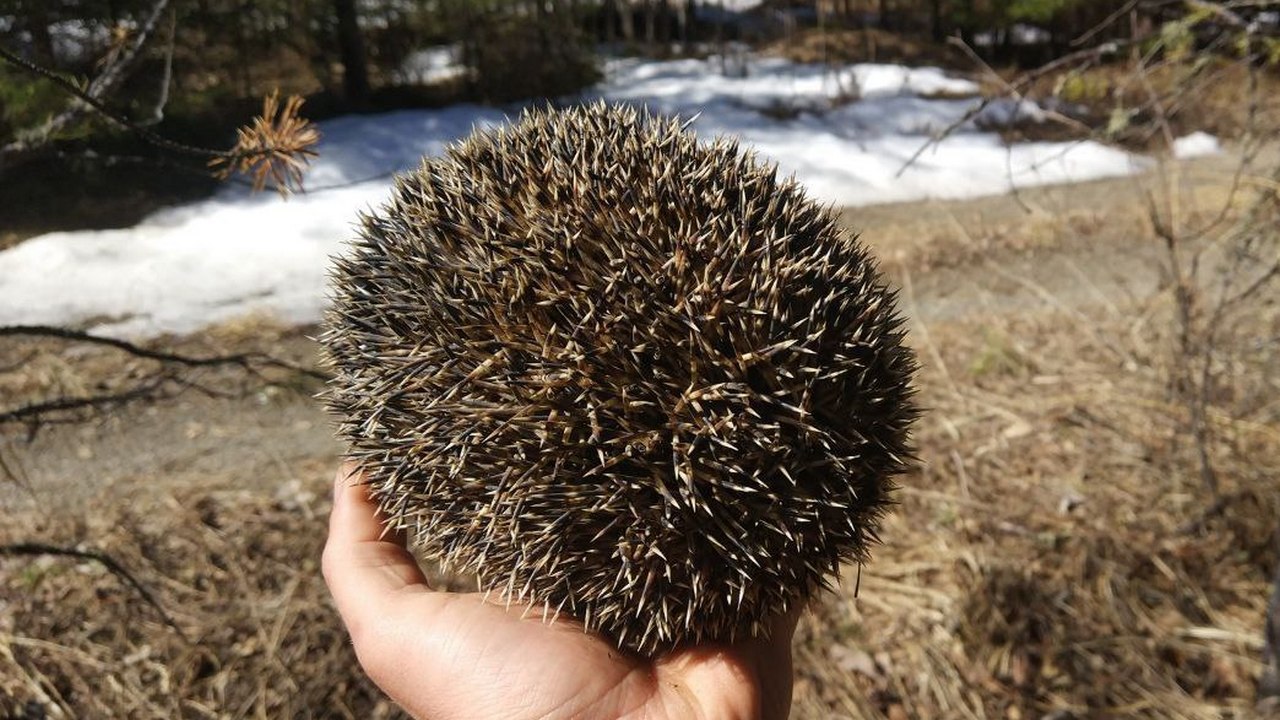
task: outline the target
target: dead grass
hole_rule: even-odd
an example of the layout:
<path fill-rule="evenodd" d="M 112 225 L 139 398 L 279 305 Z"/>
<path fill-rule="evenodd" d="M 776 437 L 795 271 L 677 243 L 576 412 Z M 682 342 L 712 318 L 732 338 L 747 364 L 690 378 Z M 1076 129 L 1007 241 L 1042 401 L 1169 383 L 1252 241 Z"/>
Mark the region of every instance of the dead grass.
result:
<path fill-rule="evenodd" d="M 950 47 L 874 28 L 858 29 L 833 28 L 825 30 L 811 29 L 798 30 L 761 48 L 760 52 L 786 58 L 799 63 L 901 63 L 911 65 L 933 65 L 965 71 L 963 54 Z"/>
<path fill-rule="evenodd" d="M 1269 574 L 1277 559 L 1273 535 L 1280 504 L 1273 479 L 1280 470 L 1280 441 L 1274 402 L 1240 416 L 1216 416 L 1226 509 L 1212 515 L 1184 436 L 1185 412 L 1169 398 L 1162 356 L 1169 341 L 1157 309 L 1082 318 L 1053 312 L 1012 320 L 915 328 L 924 362 L 923 397 L 931 409 L 920 429 L 922 469 L 902 482 L 901 505 L 883 534 L 888 541 L 862 575 L 860 597 L 852 597 L 853 577 L 803 622 L 799 635 L 796 717 L 1143 717 L 1177 718 L 1246 717 L 1253 700 Z M 324 462 L 301 472 L 312 481 L 275 488 L 168 495 L 152 507 L 129 506 L 106 492 L 93 517 L 44 517 L 4 530 L 0 542 L 35 536 L 71 547 L 84 543 L 114 555 L 155 592 L 193 642 L 184 641 L 128 588 L 93 564 L 52 558 L 0 562 L 5 623 L 0 632 L 0 716 L 18 714 L 29 701 L 70 716 L 153 717 L 392 717 L 396 712 L 359 674 L 316 566 L 328 504 Z M 1245 377 L 1257 391 L 1276 387 L 1275 368 Z M 1280 330 L 1274 307 L 1257 329 Z"/>
<path fill-rule="evenodd" d="M 911 324 L 912 337 L 922 357 L 921 396 L 929 411 L 918 428 L 921 466 L 901 483 L 900 505 L 882 532 L 886 542 L 858 581 L 855 570 L 803 620 L 796 639 L 795 718 L 1251 718 L 1269 581 L 1278 560 L 1276 526 L 1280 511 L 1280 366 L 1274 361 L 1280 330 L 1280 300 L 1273 292 L 1246 323 L 1222 338 L 1225 362 L 1215 391 L 1213 452 L 1226 503 L 1217 509 L 1198 478 L 1187 410 L 1171 387 L 1172 299 L 1163 292 L 1081 305 L 1046 293 L 1025 306 Z M 0 526 L 0 544 L 29 539 L 107 551 L 149 587 L 189 641 L 173 630 L 126 585 L 94 563 L 54 557 L 0 559 L 0 717 L 277 717 L 396 718 L 398 711 L 362 678 L 321 580 L 318 565 L 333 457 L 293 462 L 288 481 L 243 478 L 235 487 L 155 490 L 165 469 L 99 490 L 83 515 L 33 509 Z M 979 276 L 984 263 L 1028 251 L 1131 237 L 1136 246 L 1151 237 L 1127 206 L 1121 214 L 1076 215 L 1022 224 L 962 220 L 969 238 L 906 248 L 897 262 L 911 268 L 919 288 L 929 267 Z M 289 335 L 256 321 L 226 327 L 202 341 L 236 349 L 285 341 Z M 92 386 L 93 377 L 58 369 L 68 359 L 42 347 L 40 390 Z M 911 312 L 918 298 L 906 291 L 902 303 Z"/>
<path fill-rule="evenodd" d="M 860 598 L 850 597 L 853 578 L 802 625 L 798 651 L 803 682 L 797 695 L 797 717 L 886 717 L 1059 718 L 1092 717 L 1213 718 L 1250 716 L 1256 679 L 1261 670 L 1262 626 L 1272 570 L 1277 562 L 1276 518 L 1280 515 L 1275 479 L 1280 463 L 1276 410 L 1226 405 L 1216 417 L 1218 466 L 1230 480 L 1227 505 L 1217 513 L 1196 475 L 1193 451 L 1185 434 L 1188 413 L 1170 398 L 1165 358 L 1170 342 L 1160 305 L 1081 317 L 1056 312 L 1015 320 L 915 328 L 925 363 L 923 396 L 931 409 L 921 428 L 922 468 L 902 483 L 901 506 L 884 533 L 888 543 L 863 572 Z M 1277 369 L 1259 361 L 1242 383 L 1275 397 Z M 1280 324 L 1274 306 L 1253 330 L 1272 338 Z"/>
<path fill-rule="evenodd" d="M 1157 65 L 1143 74 L 1132 61 L 1118 61 L 1086 68 L 1066 68 L 1040 77 L 1024 94 L 1042 103 L 1055 103 L 1060 112 L 1079 121 L 1109 141 L 1140 152 L 1157 152 L 1168 150 L 1151 100 L 1155 97 L 1165 106 L 1170 133 L 1176 138 L 1199 130 L 1224 139 L 1239 139 L 1249 130 L 1251 105 L 1256 102 L 1254 133 L 1272 137 L 1280 128 L 1276 121 L 1280 107 L 1280 73 L 1274 68 L 1259 68 L 1251 81 L 1248 69 L 1242 62 L 1227 58 L 1205 58 L 1203 63 L 1174 63 Z M 1081 129 L 1053 122 L 1025 122 L 999 130 L 1007 142 L 1066 139 L 1083 137 Z M 984 94 L 998 95 L 1005 91 L 1002 86 L 989 80 L 984 82 Z M 1132 113 L 1126 122 L 1108 131 L 1114 116 Z M 1009 80 L 1017 76 L 1017 70 L 1005 69 L 1000 74 Z"/>
<path fill-rule="evenodd" d="M 115 578 L 94 565 L 53 558 L 7 561 L 2 572 L 6 627 L 0 628 L 0 717 L 21 717 L 23 707 L 34 702 L 52 717 L 309 717 L 384 718 L 398 713 L 357 671 L 348 641 L 328 601 L 318 567 L 326 505 L 319 486 L 276 497 L 247 491 L 194 496 L 174 495 L 156 507 L 131 507 L 105 499 L 102 514 L 68 526 L 53 519 L 47 528 L 6 528 L 6 534 L 37 531 L 67 546 L 86 542 L 116 558 L 152 588 L 191 641 L 183 639 Z"/>

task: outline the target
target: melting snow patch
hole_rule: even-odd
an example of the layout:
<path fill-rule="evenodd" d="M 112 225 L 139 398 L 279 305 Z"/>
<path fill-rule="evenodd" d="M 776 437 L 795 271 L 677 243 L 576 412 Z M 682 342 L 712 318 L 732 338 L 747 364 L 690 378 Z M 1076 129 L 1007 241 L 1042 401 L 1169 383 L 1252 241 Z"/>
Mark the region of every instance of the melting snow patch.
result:
<path fill-rule="evenodd" d="M 408 84 L 426 84 L 456 79 L 466 75 L 466 67 L 461 61 L 461 45 L 448 45 L 429 48 L 412 52 L 402 62 L 394 77 L 397 82 Z"/>
<path fill-rule="evenodd" d="M 1221 145 L 1216 137 L 1202 131 L 1197 131 L 1188 135 L 1175 139 L 1172 150 L 1174 157 L 1180 159 L 1185 159 L 1217 154 L 1222 151 Z"/>
<path fill-rule="evenodd" d="M 507 120 L 502 111 L 460 104 L 449 108 L 342 117 L 322 123 L 320 154 L 307 178 L 309 193 L 284 201 L 270 194 L 250 195 L 241 187 L 228 187 L 210 199 L 156 213 L 135 227 L 118 230 L 55 233 L 32 239 L 0 253 L 0 324 L 40 323 L 76 325 L 109 317 L 94 330 L 125 337 L 186 332 L 249 312 L 268 312 L 289 323 L 318 321 L 323 308 L 329 258 L 342 250 L 360 211 L 379 205 L 389 194 L 392 173 L 413 168 L 477 126 L 489 127 Z M 702 138 L 730 134 L 799 179 L 816 199 L 839 206 L 931 198 L 957 198 L 1005 192 L 1012 188 L 1128 174 L 1147 161 L 1093 142 L 1005 144 L 985 127 L 1040 116 L 1035 105 L 994 102 L 975 115 L 977 86 L 934 69 L 862 63 L 837 69 L 748 56 L 743 75 L 723 76 L 718 60 L 614 61 L 607 66 L 608 79 L 586 97 L 646 106 L 656 112 L 690 119 Z M 448 68 L 445 53 L 433 50 L 415 67 L 426 73 Z"/>

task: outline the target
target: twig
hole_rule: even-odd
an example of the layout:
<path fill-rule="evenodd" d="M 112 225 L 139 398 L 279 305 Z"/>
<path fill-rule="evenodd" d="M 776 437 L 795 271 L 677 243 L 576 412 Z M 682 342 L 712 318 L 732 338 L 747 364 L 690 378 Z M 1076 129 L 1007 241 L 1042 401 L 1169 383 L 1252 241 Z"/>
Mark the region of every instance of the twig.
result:
<path fill-rule="evenodd" d="M 1222 301 L 1224 307 L 1233 306 L 1247 299 L 1261 289 L 1270 282 L 1280 276 L 1280 256 L 1278 256 L 1268 269 L 1245 288 L 1236 294 Z"/>
<path fill-rule="evenodd" d="M 156 397 L 156 394 L 171 377 L 164 375 L 152 377 L 150 382 L 143 383 L 126 391 L 79 397 L 62 397 L 51 400 L 27 404 L 8 411 L 0 412 L 0 425 L 17 422 L 33 423 L 32 434 L 40 423 L 47 422 L 43 416 L 53 413 L 76 411 L 87 408 L 97 409 L 124 404 L 147 397 Z"/>
<path fill-rule="evenodd" d="M 258 365 L 283 369 L 326 382 L 330 377 L 326 373 L 276 358 L 268 354 L 255 352 L 213 356 L 197 357 L 147 349 L 127 341 L 54 326 L 22 325 L 22 326 L 0 326 L 0 337 L 13 336 L 46 337 L 106 346 L 121 350 L 133 356 L 192 367 L 202 367 L 236 365 L 251 370 L 254 365 Z"/>
<path fill-rule="evenodd" d="M 104 552 L 63 547 L 36 542 L 21 542 L 12 544 L 0 545 L 0 556 L 41 556 L 48 555 L 70 557 L 94 561 L 102 565 L 137 592 L 147 604 L 157 611 L 166 625 L 170 627 L 184 642 L 190 644 L 191 640 L 146 587 L 119 562 Z"/>
<path fill-rule="evenodd" d="M 160 86 L 160 92 L 153 110 L 151 118 L 142 124 L 147 125 L 154 125 L 164 120 L 164 109 L 168 102 L 172 77 L 172 68 L 174 51 L 176 43 L 176 12 L 171 11 L 168 43 L 165 52 L 165 61 Z"/>
<path fill-rule="evenodd" d="M 112 90 L 123 78 L 129 67 L 139 55 L 169 4 L 169 0 L 156 0 L 130 46 L 113 62 L 108 65 L 89 85 L 89 93 L 95 97 L 101 97 Z"/>
<path fill-rule="evenodd" d="M 158 400 L 175 396 L 190 388 L 210 397 L 232 397 L 232 395 L 182 377 L 170 368 L 153 373 L 128 389 L 84 396 L 60 397 L 28 404 L 0 412 L 0 424 L 25 423 L 28 427 L 28 440 L 32 439 L 43 425 L 82 421 L 93 413 L 143 400 Z M 180 366 L 189 368 L 231 366 L 237 367 L 254 376 L 261 377 L 260 367 L 273 367 L 322 381 L 329 379 L 327 373 L 279 359 L 263 353 L 240 353 L 229 355 L 198 357 L 148 349 L 126 341 L 59 327 L 43 326 L 0 326 L 0 337 L 13 336 L 45 337 L 110 347 L 140 358 L 157 361 L 167 366 Z"/>
<path fill-rule="evenodd" d="M 1111 41 L 1095 47 L 1071 53 L 1025 73 L 1011 81 L 1005 81 L 988 65 L 960 38 L 948 38 L 948 44 L 959 48 L 985 68 L 987 72 L 1006 88 L 1006 93 L 1013 97 L 1021 98 L 1023 93 L 1039 79 L 1064 67 L 1083 62 L 1095 62 L 1108 55 L 1114 54 L 1127 47 L 1144 41 L 1150 34 L 1136 38 L 1119 41 Z M 894 177 L 899 177 L 930 148 L 942 142 L 983 112 L 995 100 L 1004 96 L 992 96 L 983 99 L 946 127 L 935 133 L 918 148 L 903 164 Z M 1055 112 L 1046 111 L 1046 116 L 1056 121 L 1082 126 L 1079 122 Z"/>
<path fill-rule="evenodd" d="M 217 150 L 189 145 L 165 138 L 139 123 L 129 119 L 111 109 L 98 97 L 92 93 L 93 83 L 87 89 L 83 89 L 66 77 L 27 60 L 0 45 L 0 58 L 35 75 L 46 78 L 110 121 L 136 134 L 146 142 L 159 148 L 183 154 L 207 158 L 230 158 L 234 155 L 231 151 Z M 36 133 L 37 141 L 19 140 L 0 148 L 0 160 L 17 153 L 29 151 L 47 142 L 54 132 L 70 122 L 69 120 L 51 128 L 52 120 Z"/>
<path fill-rule="evenodd" d="M 18 153 L 30 151 L 45 144 L 58 132 L 79 118 L 87 106 L 97 110 L 114 121 L 121 122 L 122 118 L 107 110 L 102 101 L 123 79 L 139 55 L 169 3 L 169 0 L 156 0 L 139 29 L 132 43 L 116 57 L 83 89 L 58 74 L 24 59 L 4 48 L 0 48 L 0 58 L 26 70 L 49 79 L 70 92 L 79 101 L 60 114 L 52 118 L 26 138 L 17 140 L 0 148 L 0 168 L 4 167 L 4 159 Z M 125 120 L 121 124 L 136 130 L 141 128 L 133 128 Z"/>
<path fill-rule="evenodd" d="M 1096 25 L 1070 42 L 1071 47 L 1078 47 L 1086 43 L 1095 36 L 1125 15 L 1129 13 L 1137 6 L 1139 0 L 1129 0 L 1101 22 Z"/>

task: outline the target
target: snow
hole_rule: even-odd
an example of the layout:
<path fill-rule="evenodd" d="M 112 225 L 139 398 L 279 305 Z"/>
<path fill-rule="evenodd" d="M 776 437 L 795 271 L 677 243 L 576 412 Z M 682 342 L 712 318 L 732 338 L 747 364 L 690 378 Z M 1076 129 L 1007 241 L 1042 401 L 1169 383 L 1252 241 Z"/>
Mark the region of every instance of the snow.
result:
<path fill-rule="evenodd" d="M 1222 151 L 1221 145 L 1216 137 L 1202 131 L 1197 131 L 1174 140 L 1172 151 L 1175 158 L 1186 159 L 1217 154 Z"/>
<path fill-rule="evenodd" d="M 321 123 L 320 155 L 306 179 L 310 192 L 285 201 L 272 194 L 251 195 L 241 186 L 229 186 L 210 199 L 155 213 L 132 229 L 54 233 L 31 239 L 0 253 L 0 325 L 33 323 L 89 325 L 98 333 L 133 337 L 186 332 L 248 313 L 266 313 L 293 324 L 317 321 L 324 306 L 328 259 L 343 248 L 359 211 L 376 207 L 388 196 L 392 173 L 409 169 L 478 126 L 494 126 L 517 113 L 461 104 L 443 109 L 347 116 Z M 865 64 L 833 69 L 751 57 L 745 77 L 721 76 L 718 60 L 614 61 L 607 66 L 607 80 L 584 97 L 631 103 L 688 119 L 702 138 L 729 133 L 803 182 L 816 199 L 840 206 L 930 198 L 957 198 L 1005 192 L 1014 187 L 1084 180 L 1133 172 L 1148 161 L 1093 142 L 1004 144 L 989 128 L 1013 121 L 1036 122 L 1040 109 L 1026 103 L 992 103 L 944 137 L 939 135 L 977 107 L 976 85 L 934 69 Z"/>
<path fill-rule="evenodd" d="M 698 21 L 714 23 L 731 23 L 737 20 L 744 14 L 755 10 L 762 4 L 763 0 L 721 0 L 720 2 L 696 4 L 693 9 L 694 16 Z"/>
<path fill-rule="evenodd" d="M 111 31 L 107 26 L 76 19 L 50 23 L 48 29 L 53 48 L 54 55 L 60 62 L 67 63 L 82 62 L 98 54 L 110 41 Z M 129 22 L 124 26 L 130 29 L 136 28 L 136 23 Z"/>
<path fill-rule="evenodd" d="M 395 81 L 404 84 L 426 84 L 456 79 L 466 75 L 466 67 L 461 61 L 461 45 L 448 45 L 428 48 L 412 52 L 402 61 L 400 67 L 394 74 Z"/>
<path fill-rule="evenodd" d="M 358 211 L 376 206 L 388 196 L 391 172 L 415 168 L 423 155 L 439 155 L 447 143 L 468 134 L 474 125 L 487 126 L 504 121 L 500 111 L 472 106 L 456 106 L 435 112 L 402 111 L 378 116 L 347 116 L 324 123 L 320 155 L 307 177 L 309 187 L 339 186 L 283 200 L 271 193 L 252 195 L 242 187 L 232 187 L 208 200 L 160 211 L 131 229 L 53 233 L 33 238 L 0 254 L 0 324 L 79 324 L 90 318 L 111 318 L 93 328 L 98 333 L 117 336 L 147 336 L 167 332 L 182 333 L 249 313 L 266 313 L 288 323 L 306 324 L 320 318 L 329 258 L 350 233 Z"/>
<path fill-rule="evenodd" d="M 1041 27 L 1018 23 L 1004 31 L 1008 36 L 1012 45 L 1029 46 L 1047 43 L 1052 39 L 1052 35 Z M 993 31 L 986 31 L 975 34 L 974 44 L 981 47 L 991 47 L 997 43 L 997 33 Z"/>

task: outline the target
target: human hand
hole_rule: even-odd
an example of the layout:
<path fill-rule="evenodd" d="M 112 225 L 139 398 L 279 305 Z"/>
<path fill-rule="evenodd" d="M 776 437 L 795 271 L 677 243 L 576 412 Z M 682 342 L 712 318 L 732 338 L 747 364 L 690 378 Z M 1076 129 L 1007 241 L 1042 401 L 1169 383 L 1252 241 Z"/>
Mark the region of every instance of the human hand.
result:
<path fill-rule="evenodd" d="M 621 652 L 605 640 L 585 632 L 579 623 L 562 617 L 547 625 L 538 611 L 521 618 L 523 607 L 485 603 L 480 595 L 432 591 L 412 555 L 397 538 L 383 536 L 383 526 L 356 465 L 347 462 L 337 473 L 328 539 L 323 556 L 323 572 L 338 609 L 350 633 L 359 662 L 371 679 L 410 714 L 422 720 L 447 720 L 451 718 L 539 719 L 687 718 L 713 720 L 740 718 L 783 719 L 789 714 L 792 686 L 791 643 L 799 612 L 777 619 L 767 640 L 755 638 L 733 643 L 691 646 L 648 660 Z"/>

